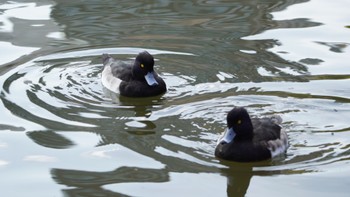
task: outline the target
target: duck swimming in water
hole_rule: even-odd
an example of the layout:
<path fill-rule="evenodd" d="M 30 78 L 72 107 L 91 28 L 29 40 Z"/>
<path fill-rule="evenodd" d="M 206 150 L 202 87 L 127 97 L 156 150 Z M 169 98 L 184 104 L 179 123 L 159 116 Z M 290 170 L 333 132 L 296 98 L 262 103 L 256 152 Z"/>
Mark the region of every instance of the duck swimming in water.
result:
<path fill-rule="evenodd" d="M 146 51 L 145 51 L 138 54 L 134 62 L 129 62 L 116 60 L 108 54 L 104 54 L 102 56 L 104 68 L 102 72 L 102 83 L 105 87 L 111 91 L 127 97 L 148 97 L 160 95 L 166 92 L 166 85 L 164 81 L 154 70 L 154 60 L 153 56 Z"/>
<path fill-rule="evenodd" d="M 240 162 L 248 162 L 266 160 L 282 154 L 286 152 L 288 145 L 288 137 L 284 129 L 280 125 L 282 121 L 281 117 L 277 116 L 266 118 L 253 118 L 251 119 L 246 109 L 242 107 L 235 107 L 227 114 L 227 128 L 223 135 L 219 139 L 215 151 L 215 156 L 222 159 Z"/>

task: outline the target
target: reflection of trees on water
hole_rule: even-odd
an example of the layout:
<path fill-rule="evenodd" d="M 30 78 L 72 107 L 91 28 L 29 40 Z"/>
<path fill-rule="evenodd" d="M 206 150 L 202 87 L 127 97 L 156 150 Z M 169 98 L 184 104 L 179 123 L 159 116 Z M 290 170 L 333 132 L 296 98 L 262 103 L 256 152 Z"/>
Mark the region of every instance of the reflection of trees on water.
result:
<path fill-rule="evenodd" d="M 198 81 L 216 80 L 215 74 L 208 75 L 208 69 L 214 69 L 235 75 L 234 81 L 252 81 L 256 82 L 281 80 L 294 81 L 303 81 L 307 80 L 284 71 L 286 68 L 300 74 L 307 74 L 307 68 L 301 64 L 288 62 L 266 50 L 280 43 L 276 40 L 244 40 L 240 38 L 261 33 L 268 30 L 280 28 L 298 28 L 314 26 L 321 24 L 302 19 L 297 19 L 278 21 L 273 20 L 270 13 L 282 10 L 291 5 L 303 2 L 307 0 L 296 0 L 294 1 L 248 1 L 208 4 L 198 1 L 164 1 L 153 3 L 148 1 L 138 2 L 127 1 L 123 2 L 110 2 L 88 1 L 82 3 L 71 1 L 58 2 L 52 12 L 52 16 L 64 29 L 65 33 L 69 39 L 81 39 L 93 46 L 111 46 L 115 47 L 122 46 L 152 48 L 168 50 L 180 49 L 198 55 L 198 67 L 196 75 Z M 257 70 L 261 67 L 276 76 L 260 76 Z M 241 52 L 243 50 L 255 51 L 257 54 L 252 54 Z"/>
<path fill-rule="evenodd" d="M 41 13 L 33 16 L 29 13 L 24 14 L 21 12 L 30 11 L 47 11 L 41 8 L 50 6 L 53 2 L 50 0 L 41 0 L 35 1 L 35 5 L 33 5 L 32 1 L 20 0 L 15 2 L 3 2 L 0 4 L 5 5 L 5 9 L 8 5 L 9 8 L 4 11 L 2 7 L 0 13 L 8 22 L 7 26 L 11 26 L 10 30 L 2 29 L 5 25 L 0 22 L 0 40 L 2 41 L 9 42 L 15 46 L 34 47 L 41 47 L 46 46 L 48 42 L 52 41 L 52 38 L 48 37 L 49 33 L 60 31 L 54 22 L 46 18 L 45 13 Z M 25 18 L 26 14 L 27 14 L 30 19 Z M 25 10 L 29 7 L 33 9 Z M 22 11 L 20 8 L 24 8 Z"/>
<path fill-rule="evenodd" d="M 176 172 L 184 173 L 189 172 L 194 174 L 199 173 L 206 172 L 207 170 L 196 169 L 194 163 L 188 163 L 188 165 L 180 167 L 167 165 L 164 169 L 157 169 L 133 167 L 121 167 L 112 171 L 100 172 L 64 169 L 52 169 L 51 174 L 53 178 L 57 183 L 65 185 L 70 188 L 62 191 L 69 196 L 84 195 L 89 194 L 89 192 L 93 192 L 100 194 L 97 196 L 126 195 L 114 191 L 106 190 L 103 186 L 116 184 L 129 183 L 137 184 L 142 183 L 150 184 L 148 183 L 165 183 L 171 181 L 170 174 Z M 241 197 L 246 196 L 252 176 L 268 176 L 286 173 L 278 170 L 274 171 L 269 170 L 265 171 L 253 170 L 256 167 L 268 165 L 269 161 L 257 163 L 240 163 L 223 161 L 222 164 L 225 165 L 221 168 L 213 168 L 212 172 L 219 170 L 219 173 L 227 178 L 226 193 L 228 197 Z M 288 174 L 297 174 L 304 173 L 301 171 L 295 171 L 295 172 L 288 170 Z M 175 165 L 179 162 L 175 160 L 170 160 L 169 162 L 175 162 Z M 217 184 L 210 180 L 206 180 L 212 184 Z M 198 183 L 195 187 L 200 187 Z M 199 194 L 190 194 L 194 196 Z M 220 184 L 218 187 L 222 187 Z M 208 167 L 203 168 L 207 169 Z"/>
<path fill-rule="evenodd" d="M 53 179 L 58 183 L 66 185 L 75 188 L 73 189 L 66 189 L 62 191 L 69 196 L 94 196 L 94 194 L 97 196 L 123 196 L 125 195 L 115 193 L 104 189 L 101 186 L 109 184 L 122 183 L 130 183 L 128 182 L 137 183 L 149 183 L 151 182 L 156 183 L 165 182 L 169 181 L 169 177 L 165 170 L 151 169 L 147 169 L 132 167 L 122 167 L 113 171 L 105 172 L 88 172 L 86 171 L 72 170 L 52 169 L 51 172 Z"/>
<path fill-rule="evenodd" d="M 63 27 L 65 32 L 68 37 L 78 38 L 94 44 L 109 44 L 125 46 L 131 46 L 128 38 L 132 37 L 134 42 L 138 39 L 152 42 L 152 46 L 158 42 L 166 42 L 170 39 L 175 38 L 180 38 L 177 41 L 184 43 L 188 42 L 187 38 L 195 38 L 194 43 L 202 43 L 198 46 L 207 45 L 203 41 L 211 42 L 211 38 L 223 38 L 222 42 L 217 44 L 228 44 L 230 48 L 235 48 L 237 44 L 231 45 L 239 38 L 260 33 L 269 29 L 282 28 L 293 28 L 314 26 L 320 24 L 301 19 L 278 21 L 272 20 L 270 13 L 276 11 L 282 10 L 289 6 L 298 3 L 305 2 L 308 0 L 298 0 L 282 2 L 280 1 L 273 2 L 269 1 L 230 2 L 226 3 L 208 4 L 194 1 L 164 1 L 153 3 L 148 1 L 142 2 L 119 1 L 117 2 L 103 2 L 92 0 L 94 1 L 84 1 L 84 3 L 73 1 L 58 1 L 53 8 L 51 15 L 54 20 Z M 226 43 L 224 38 L 229 38 L 235 41 L 232 43 Z M 223 36 L 229 32 L 232 33 L 229 37 Z"/>

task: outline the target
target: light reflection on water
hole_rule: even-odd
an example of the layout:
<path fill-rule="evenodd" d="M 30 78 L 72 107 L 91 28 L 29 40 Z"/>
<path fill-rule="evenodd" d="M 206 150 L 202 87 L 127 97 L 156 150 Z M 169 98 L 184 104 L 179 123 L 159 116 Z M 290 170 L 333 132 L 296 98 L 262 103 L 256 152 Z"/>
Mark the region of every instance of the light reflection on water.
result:
<path fill-rule="evenodd" d="M 335 19 L 341 30 L 329 35 L 308 36 L 310 32 L 325 32 L 334 23 L 310 12 L 305 16 L 298 11 L 317 6 L 314 1 L 298 4 L 304 1 L 282 2 L 239 2 L 229 3 L 205 1 L 183 1 L 98 3 L 89 0 L 84 6 L 75 2 L 52 3 L 43 1 L 39 4 L 23 4 L 11 2 L 2 6 L 5 11 L 1 15 L 4 27 L 9 21 L 16 27 L 25 16 L 8 15 L 22 9 L 51 8 L 50 17 L 41 18 L 45 28 L 55 23 L 55 28 L 45 30 L 45 36 L 60 31 L 60 37 L 49 36 L 32 45 L 33 39 L 11 39 L 7 30 L 0 31 L 0 47 L 7 48 L 8 43 L 15 43 L 30 52 L 17 51 L 18 56 L 30 53 L 31 47 L 41 47 L 38 51 L 14 60 L 9 55 L 0 70 L 1 97 L 0 140 L 0 168 L 3 177 L 0 181 L 5 194 L 18 197 L 20 190 L 33 195 L 51 194 L 72 196 L 98 194 L 105 196 L 116 195 L 145 196 L 184 195 L 237 196 L 262 194 L 271 195 L 287 190 L 284 184 L 290 184 L 300 196 L 313 195 L 346 194 L 348 181 L 344 175 L 349 172 L 348 164 L 350 149 L 349 127 L 348 120 L 350 113 L 348 85 L 350 73 L 345 63 L 349 53 L 346 41 L 349 33 L 343 20 Z M 275 160 L 248 164 L 220 161 L 213 156 L 216 141 L 225 126 L 225 115 L 234 106 L 246 106 L 253 116 L 281 115 L 290 140 L 290 146 L 286 155 Z M 109 53 L 120 59 L 131 59 L 141 50 L 147 50 L 155 56 L 157 70 L 167 83 L 169 92 L 159 97 L 139 99 L 120 97 L 103 88 L 100 82 L 100 75 L 102 67 L 100 57 L 102 53 Z M 320 185 L 329 185 L 327 180 L 334 177 L 342 181 L 319 194 Z M 336 50 L 324 50 L 324 46 L 337 42 Z M 342 6 L 344 2 L 336 4 L 322 1 L 322 5 Z M 277 191 L 270 190 L 272 184 L 285 189 Z M 38 22 L 28 16 L 27 21 Z"/>

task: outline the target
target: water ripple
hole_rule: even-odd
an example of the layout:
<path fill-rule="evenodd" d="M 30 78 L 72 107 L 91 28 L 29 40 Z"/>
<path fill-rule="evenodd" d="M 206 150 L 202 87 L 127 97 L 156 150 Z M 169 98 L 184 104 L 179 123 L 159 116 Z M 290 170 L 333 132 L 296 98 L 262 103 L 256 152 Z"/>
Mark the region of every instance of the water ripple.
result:
<path fill-rule="evenodd" d="M 269 166 L 274 165 L 276 174 L 292 171 L 296 173 L 317 171 L 320 166 L 329 165 L 348 159 L 349 141 L 345 140 L 349 129 L 345 114 L 349 111 L 347 94 L 342 94 L 341 87 L 336 85 L 337 81 L 344 83 L 349 77 L 345 76 L 333 81 L 331 87 L 327 81 L 330 77 L 311 77 L 307 80 L 308 86 L 304 91 L 304 83 L 297 84 L 285 82 L 276 87 L 274 82 L 247 83 L 241 82 L 232 83 L 237 75 L 220 71 L 215 82 L 201 82 L 201 76 L 187 76 L 183 70 L 188 68 L 179 63 L 177 57 L 187 58 L 196 57 L 188 54 L 153 50 L 155 57 L 163 57 L 159 63 L 160 75 L 167 81 L 169 90 L 162 98 L 134 99 L 118 97 L 102 87 L 99 79 L 102 66 L 98 55 L 102 50 L 89 50 L 62 52 L 40 57 L 19 66 L 2 76 L 3 82 L 1 97 L 4 107 L 18 117 L 43 126 L 16 125 L 25 129 L 29 138 L 43 146 L 58 149 L 73 147 L 77 143 L 54 131 L 85 131 L 97 133 L 101 138 L 99 145 L 117 143 L 170 165 L 166 158 L 175 160 L 178 165 L 180 160 L 196 164 L 196 171 L 205 166 L 207 171 L 218 165 L 218 161 L 212 156 L 216 140 L 224 129 L 226 113 L 234 106 L 246 106 L 253 115 L 262 115 L 279 114 L 284 118 L 286 127 L 290 129 L 289 134 L 291 145 L 285 159 L 273 163 L 265 162 L 257 164 L 256 173 L 272 172 Z M 309 90 L 314 82 L 316 88 L 323 84 L 324 89 L 338 87 L 331 96 L 319 89 Z M 116 49 L 105 49 L 105 51 L 119 53 L 123 57 L 122 52 L 126 48 Z M 154 152 L 144 151 L 139 147 L 154 147 Z M 150 139 L 134 139 L 126 133 Z M 345 103 L 342 107 L 334 105 L 334 101 Z M 140 49 L 129 48 L 128 52 L 135 53 Z M 169 63 L 163 66 L 163 58 Z M 313 113 L 313 119 L 305 118 Z M 156 146 L 154 140 L 158 141 Z"/>
<path fill-rule="evenodd" d="M 349 126 L 350 100 L 348 86 L 350 79 L 346 63 L 349 44 L 346 40 L 349 30 L 340 18 L 346 15 L 346 7 L 333 10 L 345 12 L 337 14 L 329 10 L 317 9 L 319 4 L 328 5 L 339 4 L 329 1 L 312 1 L 300 4 L 306 0 L 281 1 L 164 1 L 128 1 L 109 2 L 91 1 L 64 1 L 51 6 L 33 3 L 27 4 L 8 2 L 0 14 L 3 41 L 0 45 L 5 49 L 20 48 L 24 51 L 12 54 L 12 50 L 4 50 L 7 63 L 0 68 L 0 109 L 1 113 L 0 130 L 5 140 L 0 139 L 0 167 L 5 168 L 3 177 L 13 177 L 13 173 L 24 175 L 36 173 L 45 175 L 49 172 L 56 183 L 67 186 L 62 192 L 66 195 L 88 195 L 92 192 L 107 196 L 126 195 L 135 196 L 135 188 L 147 188 L 145 193 L 138 189 L 139 195 L 149 194 L 152 187 L 158 192 L 160 188 L 174 189 L 185 188 L 182 192 L 192 191 L 215 195 L 218 190 L 244 196 L 253 176 L 252 193 L 256 192 L 256 186 L 283 181 L 277 186 L 290 185 L 290 179 L 296 184 L 312 183 L 318 192 L 320 180 L 314 177 L 324 177 L 324 185 L 346 183 L 346 173 L 350 155 Z M 273 160 L 244 164 L 218 160 L 214 155 L 216 141 L 226 126 L 225 117 L 228 111 L 236 106 L 245 106 L 252 116 L 280 115 L 284 120 L 282 125 L 287 129 L 290 143 L 287 154 Z M 137 99 L 119 96 L 103 88 L 100 82 L 102 53 L 108 53 L 120 59 L 133 59 L 140 50 L 147 50 L 155 56 L 156 69 L 166 82 L 168 89 L 167 93 L 157 97 Z M 19 19 L 14 13 L 32 8 L 45 8 L 43 20 L 35 21 L 25 12 L 21 12 Z M 40 31 L 40 35 L 22 38 L 24 29 Z M 331 20 L 333 16 L 342 22 L 334 24 Z M 18 57 L 34 50 L 38 50 L 27 56 Z M 338 179 L 329 181 L 328 175 L 334 176 Z M 189 181 L 201 186 L 197 190 Z M 28 185 L 26 179 L 19 185 Z M 45 184 L 53 182 L 43 178 Z M 18 164 L 25 166 L 18 171 Z M 311 180 L 300 180 L 309 176 Z M 18 148 L 17 144 L 25 145 Z M 227 184 L 222 182 L 227 178 Z"/>

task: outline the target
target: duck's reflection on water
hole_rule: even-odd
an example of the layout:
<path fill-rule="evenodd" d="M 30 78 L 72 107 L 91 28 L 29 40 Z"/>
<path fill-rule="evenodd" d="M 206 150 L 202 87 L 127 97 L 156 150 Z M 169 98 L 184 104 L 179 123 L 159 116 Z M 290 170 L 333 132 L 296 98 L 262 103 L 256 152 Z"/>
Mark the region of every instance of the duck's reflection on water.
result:
<path fill-rule="evenodd" d="M 121 196 L 126 196 L 121 194 L 104 189 L 101 186 L 109 184 L 120 183 L 127 183 L 131 182 L 135 183 L 139 183 L 146 182 L 144 183 L 157 182 L 165 182 L 169 181 L 169 176 L 165 169 L 149 169 L 133 167 L 121 167 L 113 171 L 105 172 L 90 172 L 77 170 L 55 169 L 51 169 L 51 174 L 53 178 L 57 183 L 66 185 L 70 187 L 75 187 L 72 189 L 64 189 L 63 191 L 66 195 L 71 196 L 75 196 L 79 195 L 86 196 L 111 196 L 111 194 Z"/>

